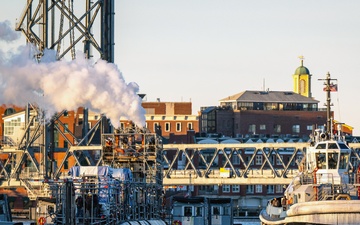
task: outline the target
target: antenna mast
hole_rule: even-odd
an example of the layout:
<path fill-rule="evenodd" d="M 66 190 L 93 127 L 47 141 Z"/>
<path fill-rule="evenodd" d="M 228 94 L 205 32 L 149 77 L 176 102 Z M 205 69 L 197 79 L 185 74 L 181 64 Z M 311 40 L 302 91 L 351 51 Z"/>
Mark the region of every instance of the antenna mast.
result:
<path fill-rule="evenodd" d="M 332 119 L 330 113 L 331 115 L 331 105 L 332 107 L 331 101 L 331 97 L 330 92 L 331 92 L 333 88 L 333 84 L 329 82 L 332 80 L 338 80 L 336 79 L 331 79 L 329 71 L 326 76 L 326 79 L 317 79 L 320 80 L 325 80 L 324 84 L 325 86 L 324 91 L 326 91 L 326 101 L 327 117 L 326 132 L 329 136 L 331 135 L 332 137 Z"/>

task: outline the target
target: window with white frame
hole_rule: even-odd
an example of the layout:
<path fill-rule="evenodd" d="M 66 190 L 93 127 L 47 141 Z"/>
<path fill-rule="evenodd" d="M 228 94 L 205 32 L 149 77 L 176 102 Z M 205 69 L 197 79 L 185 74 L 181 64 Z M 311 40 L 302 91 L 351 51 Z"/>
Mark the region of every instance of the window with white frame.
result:
<path fill-rule="evenodd" d="M 254 193 L 254 185 L 247 185 L 246 188 L 246 192 L 247 194 L 251 194 Z"/>
<path fill-rule="evenodd" d="M 176 122 L 176 132 L 181 132 L 182 128 L 181 130 L 181 122 Z"/>
<path fill-rule="evenodd" d="M 165 125 L 165 132 L 170 132 L 171 131 L 171 127 L 169 122 L 166 122 Z"/>
<path fill-rule="evenodd" d="M 300 125 L 293 125 L 292 128 L 292 132 L 295 134 L 299 134 L 300 132 Z"/>
<path fill-rule="evenodd" d="M 261 124 L 259 127 L 260 130 L 266 130 L 266 125 L 265 124 Z"/>
<path fill-rule="evenodd" d="M 192 122 L 188 122 L 187 125 L 188 130 L 193 130 L 193 123 Z"/>
<path fill-rule="evenodd" d="M 277 157 L 276 155 L 276 165 L 282 165 L 281 161 L 283 161 L 283 155 L 278 155 Z M 279 156 L 280 156 L 281 160 L 280 162 Z"/>
<path fill-rule="evenodd" d="M 232 185 L 232 191 L 233 193 L 237 193 L 240 192 L 240 185 Z"/>
<path fill-rule="evenodd" d="M 254 164 L 259 165 L 261 165 L 263 161 L 262 160 L 262 155 L 256 155 L 256 163 Z"/>
<path fill-rule="evenodd" d="M 306 128 L 307 126 L 307 131 L 312 131 L 313 130 L 313 126 L 311 125 L 307 125 Z"/>
<path fill-rule="evenodd" d="M 158 122 L 154 122 L 153 127 L 154 133 L 156 131 L 159 126 L 159 123 Z"/>
<path fill-rule="evenodd" d="M 229 193 L 230 191 L 230 185 L 222 185 L 222 192 L 225 193 Z"/>
<path fill-rule="evenodd" d="M 255 189 L 256 187 L 256 193 L 262 193 L 262 185 L 256 185 Z"/>
<path fill-rule="evenodd" d="M 15 130 L 13 126 L 9 125 L 12 123 L 10 122 L 5 122 L 4 130 L 4 134 L 7 135 L 12 135 L 14 134 L 14 130 Z"/>

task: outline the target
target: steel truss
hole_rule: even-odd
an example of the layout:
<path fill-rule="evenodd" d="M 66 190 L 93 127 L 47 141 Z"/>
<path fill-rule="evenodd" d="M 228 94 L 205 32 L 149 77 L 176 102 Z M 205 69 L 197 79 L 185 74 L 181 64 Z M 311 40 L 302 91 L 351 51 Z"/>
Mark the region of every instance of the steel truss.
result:
<path fill-rule="evenodd" d="M 45 122 L 44 114 L 39 108 L 29 103 L 24 113 L 26 120 L 24 133 L 21 139 L 17 142 L 8 138 L 2 141 L 1 146 L 0 154 L 7 156 L 5 162 L 0 162 L 1 187 L 18 187 L 22 186 L 26 188 L 30 199 L 35 199 L 38 197 L 47 197 L 49 192 L 45 191 L 44 180 L 53 179 L 57 179 L 62 175 L 60 171 L 64 166 L 73 151 L 74 145 L 76 143 L 76 147 L 85 149 L 79 154 L 72 155 L 79 166 L 81 160 L 90 165 L 94 165 L 93 155 L 89 153 L 90 146 L 93 141 L 94 136 L 97 131 L 102 130 L 105 122 L 105 117 L 101 116 L 94 127 L 82 138 L 77 138 L 74 133 L 68 130 L 60 120 L 65 111 L 61 112 L 54 116 L 50 122 Z M 49 139 L 50 133 L 54 133 L 54 128 L 67 142 L 69 147 L 66 151 L 65 157 L 64 157 L 58 168 L 53 157 L 54 147 Z M 70 135 L 72 139 L 71 141 L 66 135 Z"/>
<path fill-rule="evenodd" d="M 298 165 L 304 156 L 309 143 L 263 143 L 261 144 L 173 144 L 164 145 L 164 185 L 211 185 L 234 184 L 244 185 L 249 184 L 288 184 L 298 172 Z M 357 164 L 360 159 L 359 155 L 360 143 L 350 143 L 352 152 L 351 171 L 357 168 Z M 259 155 L 263 156 L 260 164 L 255 157 Z M 285 155 L 289 158 L 285 164 L 283 159 Z M 236 164 L 233 163 L 233 158 L 238 158 Z M 275 165 L 276 161 L 280 163 Z"/>
<path fill-rule="evenodd" d="M 101 58 L 110 62 L 114 62 L 114 0 L 85 0 L 80 3 L 73 0 L 27 0 L 26 6 L 16 26 L 16 30 L 21 32 L 25 35 L 27 42 L 32 43 L 36 46 L 41 53 L 46 49 L 52 49 L 57 51 L 59 60 L 67 55 L 71 54 L 71 58 L 75 59 L 75 46 L 79 44 L 83 44 L 83 48 L 81 48 L 88 58 L 92 57 L 91 51 L 91 47 L 97 51 Z M 80 11 L 79 3 L 83 6 L 83 11 Z"/>

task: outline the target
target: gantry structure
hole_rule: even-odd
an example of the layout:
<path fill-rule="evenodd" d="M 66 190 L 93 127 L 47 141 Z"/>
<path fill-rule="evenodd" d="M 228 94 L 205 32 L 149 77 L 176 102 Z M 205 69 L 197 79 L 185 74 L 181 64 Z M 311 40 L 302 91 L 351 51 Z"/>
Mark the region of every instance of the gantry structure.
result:
<path fill-rule="evenodd" d="M 107 126 L 105 117 L 101 116 L 96 125 L 90 129 L 86 127 L 87 115 L 84 111 L 84 127 L 81 138 L 76 137 L 59 119 L 66 111 L 60 112 L 52 118 L 50 122 L 46 122 L 42 111 L 36 105 L 28 104 L 25 111 L 26 124 L 24 134 L 21 140 L 15 142 L 9 139 L 4 139 L 1 144 L 1 153 L 8 155 L 7 160 L 0 165 L 1 186 L 6 187 L 25 186 L 31 198 L 48 197 L 48 190 L 42 188 L 44 180 L 58 179 L 62 176 L 61 169 L 66 163 L 69 157 L 74 157 L 77 166 L 86 165 L 96 166 L 104 163 L 114 165 L 121 163 L 130 166 L 135 166 L 142 171 L 137 171 L 139 179 L 144 179 L 147 183 L 147 177 L 141 176 L 148 174 L 154 184 L 175 185 L 260 184 L 288 184 L 297 171 L 290 167 L 290 163 L 294 163 L 298 155 L 302 155 L 309 143 L 237 144 L 207 144 L 203 145 L 169 144 L 157 147 L 156 151 L 148 151 L 140 157 L 132 156 L 118 156 L 115 145 L 111 147 L 111 152 L 106 146 L 107 138 L 116 139 L 124 134 L 104 134 Z M 44 50 L 49 49 L 56 50 L 58 60 L 67 57 L 72 59 L 76 58 L 76 48 L 80 45 L 87 57 L 92 58 L 96 52 L 103 59 L 110 62 L 114 62 L 114 0 L 83 1 L 63 0 L 28 0 L 16 27 L 26 37 L 26 41 L 37 47 L 40 53 L 37 57 L 40 61 Z M 56 168 L 53 157 L 54 149 L 54 129 L 66 139 L 65 130 L 75 141 L 67 139 L 68 147 L 60 166 Z M 353 159 L 359 160 L 358 150 L 360 145 L 356 143 L 349 143 L 353 150 Z M 223 168 L 215 167 L 214 162 L 221 154 L 225 162 Z M 258 154 L 263 156 L 263 161 L 258 168 L 252 168 Z M 101 143 L 93 144 L 93 138 L 98 130 L 102 135 Z M 289 153 L 290 161 L 285 164 L 281 156 L 285 148 Z M 280 167 L 273 167 L 272 155 L 280 161 Z M 250 159 L 245 159 L 241 156 L 244 151 L 252 152 Z M 233 164 L 232 159 L 237 157 L 241 167 Z M 144 140 L 150 140 L 147 134 L 143 132 Z M 101 156 L 97 158 L 95 152 L 101 152 Z M 151 150 L 150 141 L 146 144 Z M 40 157 L 35 157 L 36 153 L 40 153 Z M 159 172 L 163 174 L 159 179 Z M 208 157 L 209 150 L 212 156 Z"/>

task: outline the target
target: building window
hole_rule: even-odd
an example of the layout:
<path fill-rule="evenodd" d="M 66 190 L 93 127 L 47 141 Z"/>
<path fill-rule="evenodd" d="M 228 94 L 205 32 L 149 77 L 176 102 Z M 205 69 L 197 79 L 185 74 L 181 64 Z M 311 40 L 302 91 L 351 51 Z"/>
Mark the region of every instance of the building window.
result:
<path fill-rule="evenodd" d="M 238 185 L 232 185 L 232 191 L 233 193 L 237 193 L 240 192 L 240 186 Z"/>
<path fill-rule="evenodd" d="M 277 133 L 281 133 L 281 125 L 274 125 L 274 132 Z"/>
<path fill-rule="evenodd" d="M 254 193 L 254 185 L 247 185 L 246 188 L 246 192 L 247 194 L 251 194 Z"/>
<path fill-rule="evenodd" d="M 192 216 L 192 207 L 190 206 L 185 206 L 184 209 L 184 216 L 188 217 Z"/>
<path fill-rule="evenodd" d="M 69 132 L 68 125 L 66 122 L 64 125 L 64 133 L 68 133 Z"/>
<path fill-rule="evenodd" d="M 298 134 L 300 133 L 300 125 L 293 125 L 292 130 L 293 133 Z"/>
<path fill-rule="evenodd" d="M 256 155 L 256 165 L 261 165 L 262 163 L 262 155 Z"/>
<path fill-rule="evenodd" d="M 4 134 L 7 135 L 13 135 L 14 131 L 14 127 L 12 125 L 11 127 L 11 122 L 8 121 L 4 123 Z"/>
<path fill-rule="evenodd" d="M 250 126 L 249 124 L 249 128 L 248 132 L 254 134 L 256 133 L 256 125 L 255 124 L 251 124 Z"/>
<path fill-rule="evenodd" d="M 267 185 L 267 193 L 269 194 L 273 194 L 274 192 L 274 185 Z"/>
<path fill-rule="evenodd" d="M 125 126 L 123 122 L 121 122 L 120 125 L 120 129 L 124 129 Z"/>
<path fill-rule="evenodd" d="M 307 125 L 307 131 L 312 131 L 313 130 L 313 126 L 311 125 Z"/>
<path fill-rule="evenodd" d="M 178 122 L 176 124 L 176 130 L 177 132 L 181 132 L 181 124 L 182 123 Z"/>
<path fill-rule="evenodd" d="M 251 157 L 250 156 L 246 156 L 246 160 L 248 164 L 249 163 L 251 159 Z M 254 161 L 251 161 L 250 165 L 254 165 Z"/>
<path fill-rule="evenodd" d="M 64 148 L 68 148 L 68 142 L 66 140 L 63 142 Z"/>
<path fill-rule="evenodd" d="M 325 126 L 323 125 L 318 125 L 318 129 L 325 131 Z"/>
<path fill-rule="evenodd" d="M 165 124 L 165 132 L 170 132 L 171 129 L 170 124 L 171 123 L 167 122 Z"/>
<path fill-rule="evenodd" d="M 275 186 L 276 190 L 276 193 L 283 193 L 283 189 L 282 185 L 277 185 Z"/>
<path fill-rule="evenodd" d="M 276 158 L 276 165 L 282 165 L 282 164 L 278 156 Z M 278 155 L 282 158 L 280 159 L 283 160 L 283 155 Z"/>
<path fill-rule="evenodd" d="M 192 122 L 188 122 L 190 123 L 187 123 L 187 126 L 188 130 L 193 130 L 193 126 Z"/>
<path fill-rule="evenodd" d="M 202 209 L 204 208 L 200 207 L 196 207 L 196 216 L 198 216 L 202 217 Z"/>
<path fill-rule="evenodd" d="M 159 127 L 159 123 L 158 122 L 154 122 L 153 127 L 154 132 L 156 132 L 157 131 Z"/>
<path fill-rule="evenodd" d="M 277 157 L 274 155 L 270 155 L 272 156 L 268 156 L 270 157 L 268 158 L 271 164 L 273 165 L 274 159 L 274 157 Z"/>
<path fill-rule="evenodd" d="M 239 165 L 240 163 L 240 159 L 236 153 L 235 152 L 232 156 L 231 160 L 234 166 L 235 165 Z"/>
<path fill-rule="evenodd" d="M 212 209 L 212 214 L 215 215 L 220 215 L 221 214 L 220 207 L 216 206 L 213 206 Z"/>
<path fill-rule="evenodd" d="M 4 134 L 7 135 L 14 135 L 15 129 L 15 127 L 17 127 L 21 126 L 21 118 L 17 118 L 15 119 L 10 120 L 12 121 L 5 122 L 4 127 Z"/>
<path fill-rule="evenodd" d="M 262 193 L 262 185 L 256 185 L 256 193 Z"/>
<path fill-rule="evenodd" d="M 68 117 L 69 115 L 68 116 L 68 111 L 64 111 L 63 115 L 64 117 Z"/>
<path fill-rule="evenodd" d="M 260 130 L 266 130 L 266 125 L 265 124 L 261 124 L 259 127 Z"/>
<path fill-rule="evenodd" d="M 230 191 L 230 185 L 222 185 L 222 189 L 223 193 L 229 193 Z"/>

